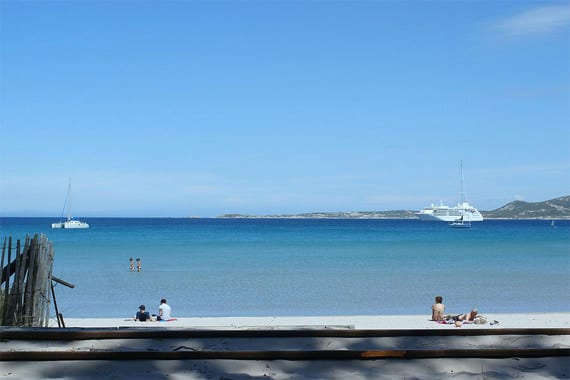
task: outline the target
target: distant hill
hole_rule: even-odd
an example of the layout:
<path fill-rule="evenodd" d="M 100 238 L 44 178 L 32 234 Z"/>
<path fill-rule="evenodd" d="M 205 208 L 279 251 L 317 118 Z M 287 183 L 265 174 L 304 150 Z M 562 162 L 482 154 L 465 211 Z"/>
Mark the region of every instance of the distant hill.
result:
<path fill-rule="evenodd" d="M 515 201 L 507 204 L 493 211 L 481 211 L 484 218 L 495 219 L 570 219 L 570 196 L 562 197 L 542 202 L 533 202 Z M 364 211 L 342 212 L 319 212 L 296 214 L 265 215 L 227 214 L 218 217 L 222 218 L 283 218 L 300 219 L 304 218 L 313 219 L 410 219 L 416 219 L 415 211 L 409 210 L 392 210 L 390 211 Z"/>
<path fill-rule="evenodd" d="M 414 211 L 406 210 L 393 210 L 391 211 L 362 211 L 340 212 L 319 212 L 296 214 L 287 214 L 265 215 L 261 216 L 242 214 L 226 214 L 219 217 L 221 218 L 267 218 L 314 219 L 348 219 L 346 218 L 355 219 L 412 219 L 416 218 Z"/>
<path fill-rule="evenodd" d="M 570 219 L 570 196 L 563 196 L 563 197 L 541 202 L 531 202 L 517 201 L 511 202 L 493 211 L 482 211 L 483 217 L 488 218 L 529 219 Z"/>

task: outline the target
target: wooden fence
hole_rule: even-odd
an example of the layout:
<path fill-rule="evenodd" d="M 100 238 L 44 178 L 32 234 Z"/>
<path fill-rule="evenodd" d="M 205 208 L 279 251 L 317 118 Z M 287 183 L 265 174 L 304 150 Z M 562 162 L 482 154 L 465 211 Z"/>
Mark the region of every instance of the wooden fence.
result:
<path fill-rule="evenodd" d="M 4 239 L 0 264 L 1 271 L 0 276 L 0 326 L 16 326 L 47 327 L 49 322 L 50 304 L 50 290 L 52 283 L 52 270 L 54 258 L 54 251 L 52 243 L 48 241 L 46 235 L 35 235 L 33 239 L 27 236 L 23 247 L 18 239 L 14 247 L 12 238 L 8 237 Z M 16 252 L 13 259 L 12 252 Z"/>

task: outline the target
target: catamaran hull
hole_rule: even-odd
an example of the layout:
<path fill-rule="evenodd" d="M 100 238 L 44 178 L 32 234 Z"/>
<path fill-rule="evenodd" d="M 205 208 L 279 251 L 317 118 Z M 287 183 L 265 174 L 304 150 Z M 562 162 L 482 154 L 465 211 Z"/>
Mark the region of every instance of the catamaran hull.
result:
<path fill-rule="evenodd" d="M 58 223 L 52 223 L 52 229 L 84 229 L 89 228 L 89 224 L 88 224 L 84 222 L 73 220 L 74 221 L 69 221 Z"/>

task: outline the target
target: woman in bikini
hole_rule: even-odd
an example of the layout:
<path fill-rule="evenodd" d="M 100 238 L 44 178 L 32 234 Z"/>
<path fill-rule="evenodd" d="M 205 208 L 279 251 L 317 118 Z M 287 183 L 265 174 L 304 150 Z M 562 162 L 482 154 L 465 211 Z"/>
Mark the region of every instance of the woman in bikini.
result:
<path fill-rule="evenodd" d="M 478 310 L 474 308 L 469 313 L 465 314 L 460 314 L 453 317 L 454 322 L 455 321 L 468 322 L 473 322 L 475 318 L 476 318 L 478 314 Z"/>

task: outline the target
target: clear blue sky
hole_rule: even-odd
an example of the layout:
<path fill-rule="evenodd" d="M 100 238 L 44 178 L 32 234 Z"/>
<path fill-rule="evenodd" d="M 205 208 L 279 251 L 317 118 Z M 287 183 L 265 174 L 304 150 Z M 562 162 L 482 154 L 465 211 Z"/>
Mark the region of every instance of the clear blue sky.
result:
<path fill-rule="evenodd" d="M 214 216 L 226 213 L 264 214 L 327 211 L 418 209 L 440 200 L 453 205 L 459 200 L 459 160 L 463 160 L 467 199 L 481 210 L 491 210 L 513 200 L 540 201 L 570 194 L 570 4 L 566 1 L 159 1 L 0 1 L 0 216 L 58 216 L 63 206 L 69 176 L 72 180 L 75 216 Z"/>

